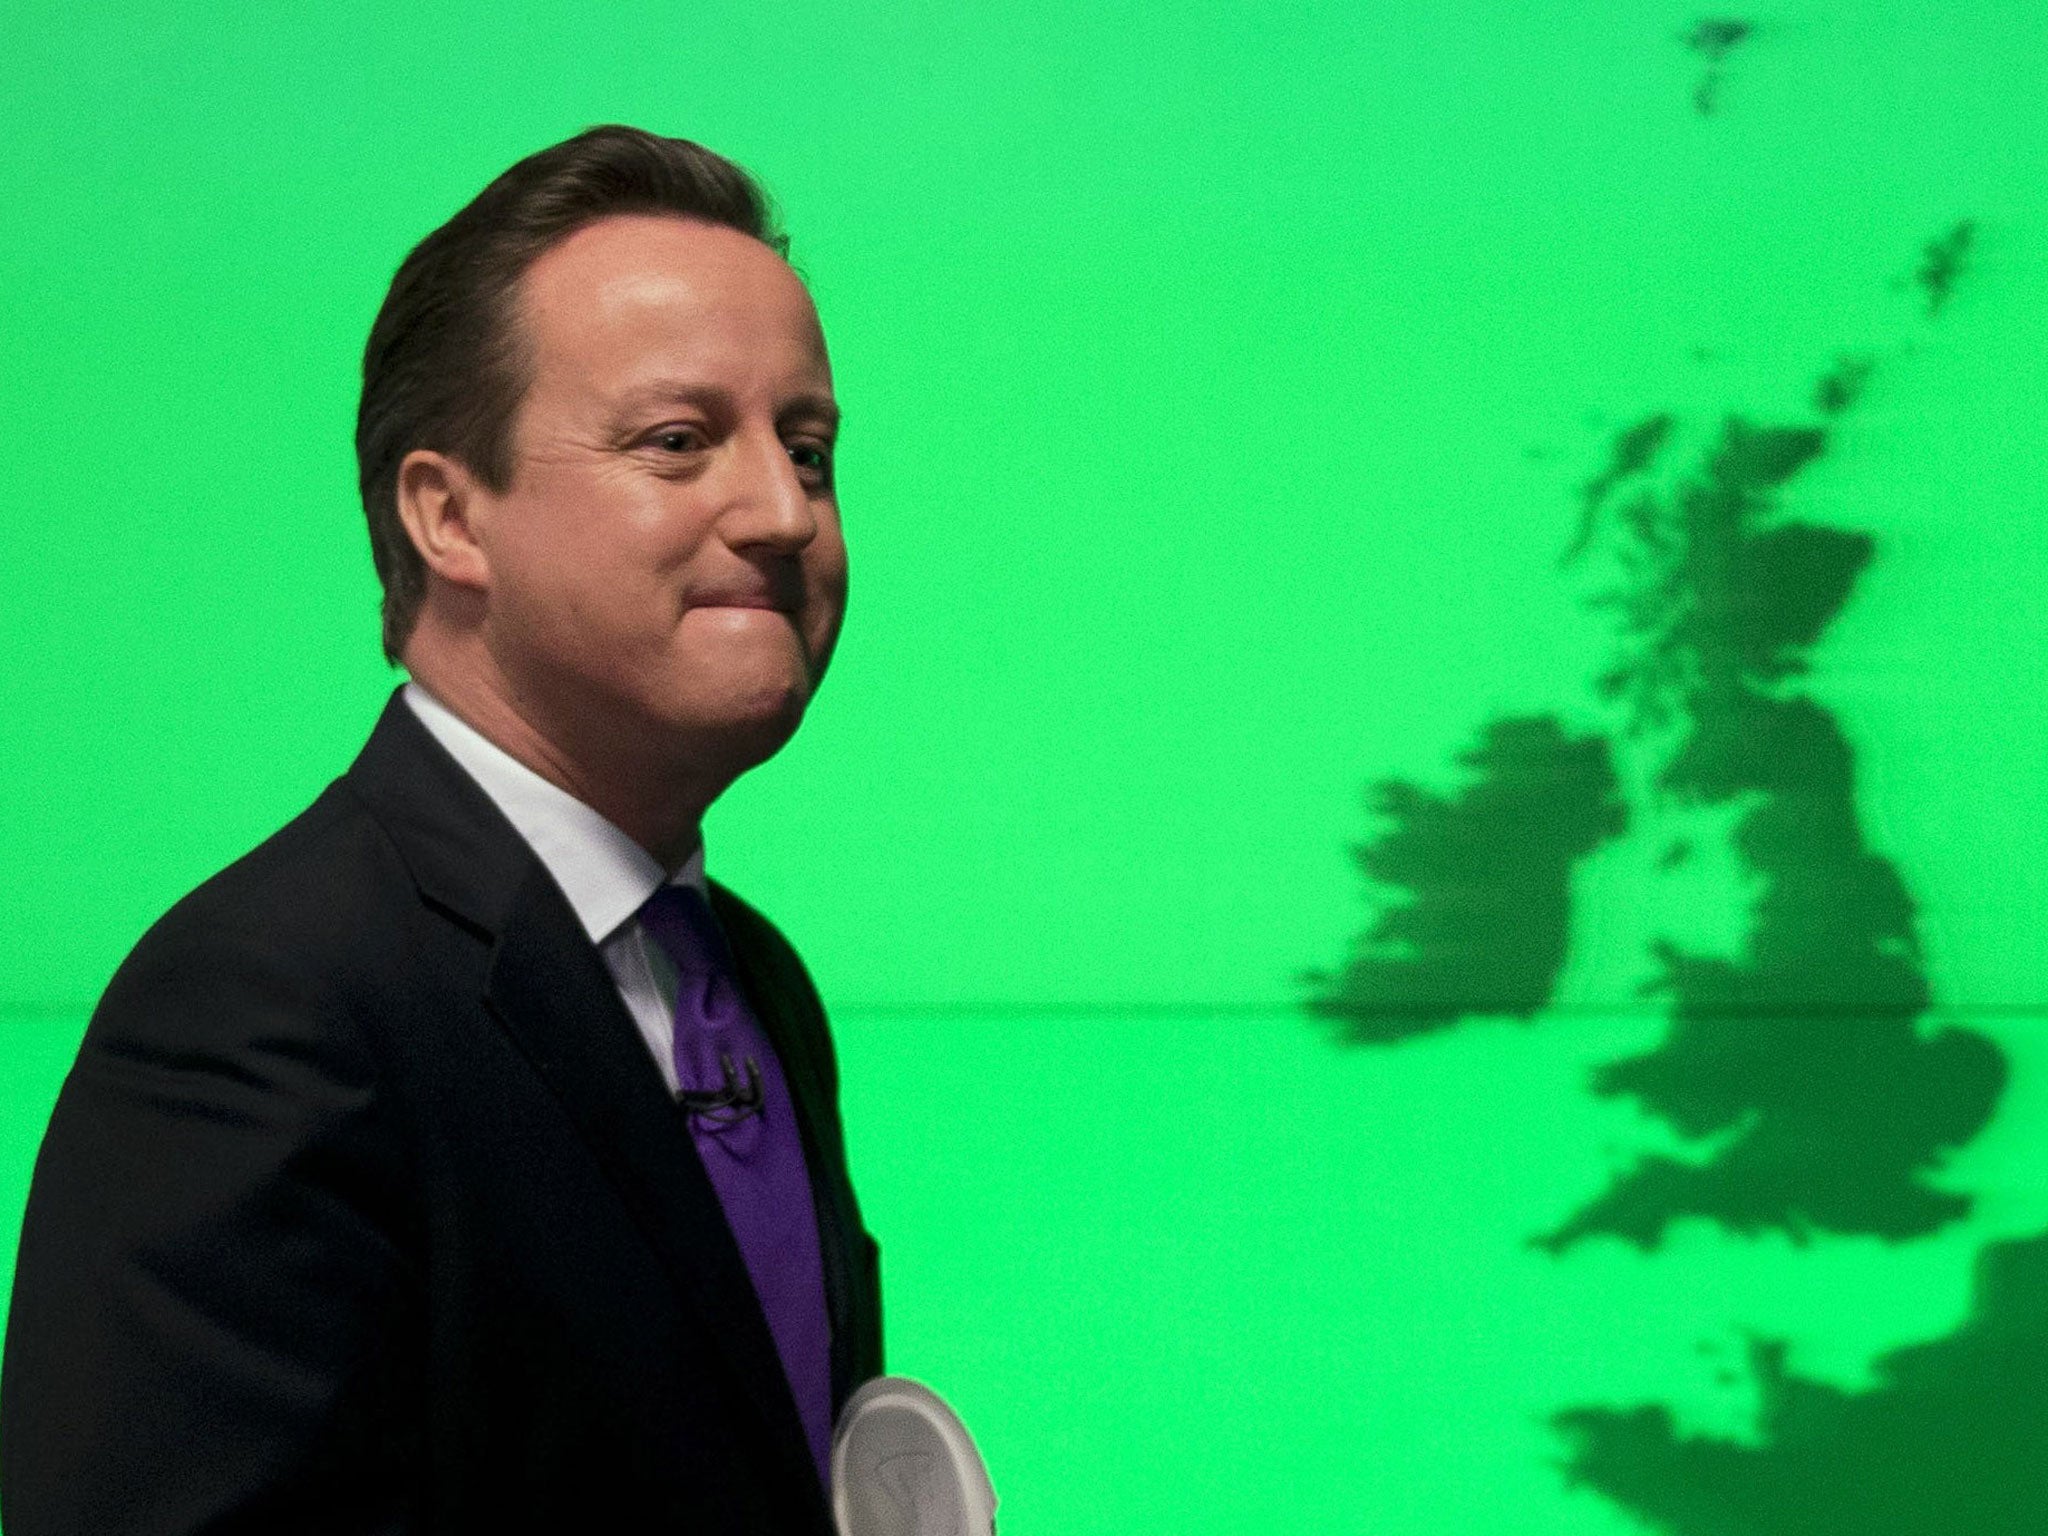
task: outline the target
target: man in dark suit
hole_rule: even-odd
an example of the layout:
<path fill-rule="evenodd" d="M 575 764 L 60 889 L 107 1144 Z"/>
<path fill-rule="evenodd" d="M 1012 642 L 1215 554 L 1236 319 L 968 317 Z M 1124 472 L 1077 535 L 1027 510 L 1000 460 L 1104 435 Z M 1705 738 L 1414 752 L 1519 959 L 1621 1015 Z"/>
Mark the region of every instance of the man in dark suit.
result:
<path fill-rule="evenodd" d="M 412 252 L 396 276 L 367 346 L 358 448 L 390 658 L 409 669 L 353 766 L 287 827 L 173 906 L 117 970 L 60 1096 L 31 1186 L 0 1385 L 0 1496 L 9 1533 L 830 1532 L 824 1480 L 833 1415 L 882 1364 L 877 1257 L 847 1178 L 828 1026 L 802 964 L 770 923 L 704 873 L 699 818 L 726 785 L 789 738 L 827 665 L 843 612 L 847 570 L 831 471 L 837 412 L 817 317 L 745 172 L 688 142 L 603 127 L 520 162 Z"/>

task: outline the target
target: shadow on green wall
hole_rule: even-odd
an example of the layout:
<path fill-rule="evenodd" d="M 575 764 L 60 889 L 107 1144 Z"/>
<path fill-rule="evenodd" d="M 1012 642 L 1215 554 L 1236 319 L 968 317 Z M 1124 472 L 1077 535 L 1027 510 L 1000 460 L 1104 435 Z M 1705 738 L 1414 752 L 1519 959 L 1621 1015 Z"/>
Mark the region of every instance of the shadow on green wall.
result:
<path fill-rule="evenodd" d="M 1978 1256 L 1971 1316 L 1954 1334 L 1880 1357 L 1873 1391 L 1849 1393 L 1785 1373 L 1783 1344 L 1759 1341 L 1751 1356 L 1761 1386 L 1760 1445 L 1681 1435 L 1665 1407 L 1569 1409 L 1554 1420 L 1572 1443 L 1567 1475 L 1678 1536 L 2019 1536 L 2048 1528 L 2048 1400 L 2039 1387 L 2048 1372 L 2048 1233 L 2028 1240 L 1987 1245 Z"/>
<path fill-rule="evenodd" d="M 1920 1238 L 1968 1214 L 1970 1198 L 1928 1181 L 1947 1155 L 1982 1131 L 2006 1088 L 2005 1056 L 1977 1032 L 1925 1027 L 1930 1000 L 1912 898 L 1894 865 L 1867 847 L 1857 809 L 1854 751 L 1833 715 L 1801 687 L 1814 645 L 1845 607 L 1876 551 L 1868 534 L 1784 518 L 1778 493 L 1828 451 L 1833 420 L 1855 405 L 1872 363 L 1850 357 L 1817 382 L 1812 422 L 1762 426 L 1731 416 L 1696 463 L 1667 475 L 1674 418 L 1650 415 L 1616 436 L 1607 466 L 1587 483 L 1567 564 L 1601 555 L 1613 579 L 1591 600 L 1616 621 L 1614 661 L 1593 684 L 1614 721 L 1609 735 L 1572 734 L 1554 717 L 1495 720 L 1458 760 L 1469 779 L 1451 796 L 1385 780 L 1367 794 L 1382 829 L 1353 856 L 1386 901 L 1339 972 L 1306 972 L 1307 1007 L 1352 1043 L 1385 1045 L 1484 1015 L 1534 1019 L 1546 1009 L 1571 948 L 1573 865 L 1607 840 L 1711 806 L 1729 817 L 1729 852 L 1756 894 L 1738 958 L 1699 954 L 1658 938 L 1646 991 L 1670 1021 L 1655 1049 L 1599 1067 L 1590 1091 L 1632 1100 L 1688 1142 L 1687 1155 L 1647 1154 L 1535 1245 L 1555 1255 L 1600 1235 L 1655 1251 L 1674 1222 L 1705 1219 L 1732 1233 Z M 2048 1235 L 1982 1251 L 1973 1314 L 1954 1335 L 1883 1357 L 1875 1390 L 1852 1394 L 1786 1374 L 1783 1343 L 1759 1341 L 1751 1353 L 1762 1402 L 1758 1444 L 1681 1435 L 1668 1407 L 1566 1409 L 1553 1420 L 1569 1447 L 1564 1473 L 1675 1536 L 2036 1531 L 2048 1527 L 2048 1398 L 2037 1387 L 2048 1358 Z M 1930 315 L 1940 310 L 1969 245 L 1969 224 L 1928 246 L 1920 278 Z M 1624 752 L 1647 769 L 1633 803 L 1619 789 L 1614 759 Z M 1676 870 L 1699 853 L 1682 833 L 1657 850 L 1659 868 Z"/>
<path fill-rule="evenodd" d="M 1446 797 L 1399 780 L 1378 782 L 1368 793 L 1369 808 L 1388 830 L 1352 850 L 1358 866 L 1372 885 L 1410 893 L 1410 899 L 1383 908 L 1340 975 L 1310 971 L 1314 1011 L 1340 1020 L 1355 1041 L 1386 1042 L 1450 1027 L 1469 1014 L 1531 1018 L 1547 1005 L 1570 942 L 1569 877 L 1574 862 L 1627 825 L 1607 743 L 1600 737 L 1573 737 L 1552 717 L 1492 721 L 1457 762 L 1473 776 L 1466 788 Z"/>

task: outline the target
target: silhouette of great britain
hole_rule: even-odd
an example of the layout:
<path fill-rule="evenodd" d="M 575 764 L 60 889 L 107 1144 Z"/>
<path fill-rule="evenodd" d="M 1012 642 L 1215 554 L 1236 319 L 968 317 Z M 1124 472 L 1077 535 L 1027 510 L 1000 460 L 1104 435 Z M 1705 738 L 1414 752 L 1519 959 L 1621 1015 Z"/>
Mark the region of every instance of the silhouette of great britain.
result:
<path fill-rule="evenodd" d="M 1737 1234 L 1868 1235 L 1893 1243 L 1925 1236 L 1968 1214 L 1969 1197 L 1928 1182 L 1944 1157 L 1983 1129 L 2004 1092 L 2008 1063 L 1990 1039 L 1959 1028 L 1934 1029 L 1913 900 L 1894 866 L 1866 845 L 1857 809 L 1854 752 L 1833 715 L 1800 687 L 1814 645 L 1847 604 L 1876 550 L 1868 534 L 1787 519 L 1775 511 L 1780 490 L 1827 452 L 1833 421 L 1857 402 L 1871 364 L 1849 358 L 1818 381 L 1811 422 L 1762 426 L 1731 416 L 1698 462 L 1673 480 L 1655 480 L 1676 422 L 1654 414 L 1616 434 L 1608 465 L 1587 483 L 1567 563 L 1602 549 L 1621 578 L 1593 600 L 1615 617 L 1617 650 L 1595 687 L 1616 716 L 1615 738 L 1572 733 L 1552 716 L 1495 720 L 1458 760 L 1469 781 L 1450 795 L 1383 780 L 1367 796 L 1382 829 L 1353 853 L 1383 903 L 1340 971 L 1307 973 L 1308 1007 L 1352 1043 L 1385 1045 L 1486 1015 L 1534 1019 L 1546 1009 L 1571 945 L 1573 863 L 1644 819 L 1619 790 L 1612 752 L 1623 745 L 1655 763 L 1650 794 L 1663 807 L 1720 807 L 1732 815 L 1731 852 L 1758 892 L 1736 960 L 1655 942 L 1650 987 L 1671 1021 L 1655 1049 L 1598 1068 L 1591 1092 L 1631 1098 L 1701 1149 L 1693 1158 L 1648 1154 L 1536 1244 L 1554 1254 L 1601 1235 L 1654 1251 L 1675 1221 L 1700 1218 Z M 1762 1401 L 1758 1444 L 1681 1435 L 1669 1408 L 1575 1407 L 1557 1415 L 1568 1481 L 1594 1489 L 1671 1536 L 1927 1536 L 2048 1531 L 2048 1235 L 1982 1250 L 1971 1317 L 1951 1336 L 1882 1357 L 1874 1390 L 1853 1394 L 1787 1374 L 1783 1343 L 1760 1341 L 1751 1352 Z M 1969 237 L 1966 223 L 1928 249 L 1940 281 L 1928 309 L 1939 310 Z M 1696 856 L 1682 841 L 1661 851 L 1666 869 Z"/>

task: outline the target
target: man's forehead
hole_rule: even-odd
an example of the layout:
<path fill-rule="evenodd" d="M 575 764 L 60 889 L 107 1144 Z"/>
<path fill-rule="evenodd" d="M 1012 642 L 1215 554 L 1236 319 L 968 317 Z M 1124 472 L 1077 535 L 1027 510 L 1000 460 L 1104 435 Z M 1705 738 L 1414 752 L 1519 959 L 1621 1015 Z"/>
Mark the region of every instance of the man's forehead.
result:
<path fill-rule="evenodd" d="M 677 217 L 621 214 L 584 227 L 543 252 L 529 267 L 521 286 L 530 313 L 570 310 L 581 323 L 615 318 L 637 323 L 664 311 L 703 319 L 801 317 L 816 324 L 807 288 L 779 254 L 765 244 L 735 229 Z"/>
<path fill-rule="evenodd" d="M 675 218 L 635 216 L 609 219 L 581 230 L 535 260 L 519 290 L 518 307 L 545 373 L 549 357 L 602 385 L 607 395 L 716 382 L 703 376 L 767 372 L 797 375 L 796 385 L 829 394 L 829 369 L 821 326 L 803 283 L 774 250 L 738 231 Z"/>

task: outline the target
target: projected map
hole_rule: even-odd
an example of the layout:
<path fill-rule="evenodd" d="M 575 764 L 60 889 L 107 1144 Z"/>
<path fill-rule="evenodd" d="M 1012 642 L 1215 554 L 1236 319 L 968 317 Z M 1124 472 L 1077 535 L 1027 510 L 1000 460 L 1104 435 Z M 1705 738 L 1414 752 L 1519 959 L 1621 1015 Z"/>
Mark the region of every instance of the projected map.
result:
<path fill-rule="evenodd" d="M 1677 1222 L 1702 1221 L 1739 1237 L 1779 1232 L 1796 1244 L 1862 1235 L 1894 1244 L 1929 1236 L 1967 1216 L 1972 1197 L 1938 1181 L 1945 1158 L 1984 1130 L 2006 1089 L 2008 1061 L 1983 1033 L 1935 1023 L 1913 898 L 1903 873 L 1868 845 L 1858 808 L 1855 752 L 1841 721 L 1806 688 L 1814 650 L 1882 552 L 1868 533 L 1782 515 L 1780 496 L 1823 457 L 1873 371 L 1869 357 L 1841 358 L 1814 385 L 1810 420 L 1764 424 L 1729 415 L 1684 459 L 1672 415 L 1647 415 L 1613 436 L 1607 464 L 1587 482 L 1566 565 L 1599 571 L 1588 599 L 1613 621 L 1611 664 L 1589 683 L 1608 728 L 1590 733 L 1553 716 L 1494 719 L 1457 760 L 1465 781 L 1448 794 L 1396 779 L 1375 784 L 1367 799 L 1380 827 L 1354 854 L 1381 905 L 1340 971 L 1312 973 L 1309 1007 L 1353 1043 L 1382 1046 L 1483 1016 L 1542 1021 L 1574 942 L 1574 866 L 1606 841 L 1655 837 L 1655 866 L 1675 879 L 1709 851 L 1736 873 L 1742 942 L 1723 954 L 1652 936 L 1643 997 L 1669 1020 L 1655 1048 L 1602 1064 L 1587 1090 L 1632 1102 L 1676 1136 L 1679 1150 L 1644 1151 L 1562 1224 L 1529 1240 L 1560 1259 L 1602 1237 L 1655 1252 Z M 1791 1372 L 1784 1340 L 1752 1339 L 1747 1353 L 1759 1403 L 1753 1440 L 1687 1433 L 1668 1404 L 1574 1405 L 1556 1412 L 1565 1476 L 1675 1536 L 2038 1531 L 2048 1519 L 2048 1405 L 2033 1385 L 2048 1357 L 2048 1234 L 1981 1249 L 1971 1314 L 1952 1335 L 1882 1355 L 1871 1391 L 1850 1392 Z M 1927 244 L 1918 278 L 1930 316 L 1946 303 L 1971 242 L 1967 221 Z M 1724 846 L 1702 849 L 1699 828 L 1714 827 Z"/>

